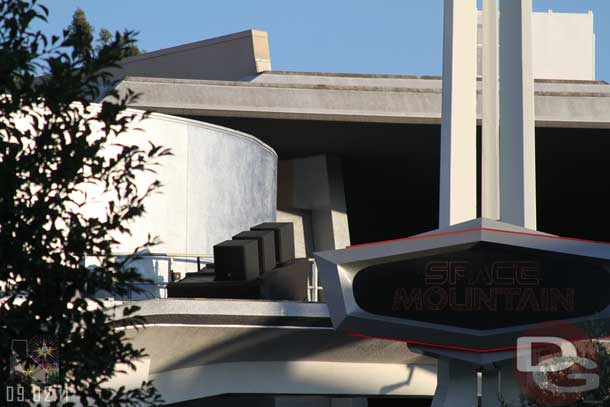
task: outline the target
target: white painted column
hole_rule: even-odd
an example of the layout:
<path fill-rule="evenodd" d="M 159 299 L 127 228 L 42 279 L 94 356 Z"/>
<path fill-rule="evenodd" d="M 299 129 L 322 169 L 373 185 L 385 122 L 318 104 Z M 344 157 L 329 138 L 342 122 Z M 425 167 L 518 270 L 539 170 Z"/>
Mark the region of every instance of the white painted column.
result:
<path fill-rule="evenodd" d="M 532 0 L 500 0 L 500 216 L 502 221 L 536 230 L 536 180 L 535 157 L 535 128 L 532 29 Z"/>
<path fill-rule="evenodd" d="M 482 60 L 482 118 L 482 176 L 481 207 L 482 217 L 495 220 L 500 219 L 499 172 L 499 92 L 498 39 L 498 0 L 483 0 L 483 37 Z"/>
<path fill-rule="evenodd" d="M 476 218 L 477 200 L 476 171 L 476 108 L 477 35 L 477 17 L 476 0 L 445 0 L 444 23 L 442 114 L 439 228 L 445 227 Z"/>

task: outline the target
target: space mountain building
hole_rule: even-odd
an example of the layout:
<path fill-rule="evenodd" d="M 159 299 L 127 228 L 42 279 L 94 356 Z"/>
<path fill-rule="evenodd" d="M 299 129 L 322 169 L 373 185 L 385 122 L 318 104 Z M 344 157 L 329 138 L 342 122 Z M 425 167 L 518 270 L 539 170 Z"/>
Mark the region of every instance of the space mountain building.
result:
<path fill-rule="evenodd" d="M 607 175 L 610 150 L 610 84 L 596 79 L 594 14 L 532 13 L 525 9 L 499 11 L 508 18 L 521 15 L 519 33 L 529 33 L 512 49 L 506 33 L 508 22 L 497 29 L 488 13 L 476 11 L 475 1 L 446 0 L 444 77 L 273 71 L 267 32 L 251 30 L 129 57 L 117 75 L 117 91 L 142 94 L 129 108 L 153 113 L 142 124 L 138 137 L 173 149 L 157 172 L 164 189 L 148 201 L 145 215 L 116 249 L 117 257 L 133 251 L 148 234 L 161 236 L 163 243 L 144 253 L 134 266 L 155 283 L 144 287 L 144 294 L 108 299 L 109 305 L 120 306 L 137 302 L 145 329 L 124 326 L 133 345 L 146 348 L 148 357 L 138 362 L 136 371 L 115 377 L 115 384 L 134 384 L 153 379 L 169 406 L 305 406 L 318 407 L 429 406 L 436 391 L 435 406 L 449 405 L 455 371 L 466 364 L 485 366 L 503 359 L 488 350 L 513 346 L 522 326 L 553 319 L 576 321 L 604 314 L 609 304 L 607 262 L 610 246 L 593 242 L 610 241 L 610 179 Z M 504 64 L 510 52 L 527 53 L 532 57 L 509 72 Z M 520 147 L 503 134 L 520 133 Z M 503 79 L 521 85 L 502 90 Z M 441 395 L 436 382 L 449 386 Z M 582 289 L 590 293 L 588 301 L 582 301 Z M 574 266 L 583 274 L 574 279 Z"/>

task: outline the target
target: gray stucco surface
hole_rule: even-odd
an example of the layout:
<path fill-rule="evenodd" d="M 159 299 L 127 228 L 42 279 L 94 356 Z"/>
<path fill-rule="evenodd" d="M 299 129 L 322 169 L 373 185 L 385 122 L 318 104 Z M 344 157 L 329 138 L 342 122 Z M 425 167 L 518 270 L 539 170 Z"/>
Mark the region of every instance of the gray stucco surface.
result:
<path fill-rule="evenodd" d="M 141 309 L 135 314 L 146 319 L 143 330 L 128 329 L 128 336 L 139 346 L 144 346 L 152 357 L 151 371 L 155 372 L 212 363 L 281 360 L 308 360 L 371 363 L 419 363 L 435 365 L 432 359 L 411 353 L 404 343 L 356 338 L 335 332 L 332 327 L 288 326 L 278 319 L 282 317 L 298 317 L 302 319 L 328 318 L 327 304 L 267 301 L 198 299 L 158 299 L 152 300 L 122 303 L 127 306 L 137 304 Z M 176 321 L 163 323 L 155 322 L 155 316 L 169 315 Z M 269 322 L 261 325 L 250 321 L 249 317 L 267 317 Z M 180 346 L 175 346 L 176 338 L 180 338 Z M 120 319 L 120 310 L 114 317 Z M 190 316 L 188 320 L 179 316 Z M 212 315 L 217 317 L 210 323 Z"/>
<path fill-rule="evenodd" d="M 236 132 L 213 126 L 202 127 L 190 124 L 187 131 L 188 142 L 187 155 L 187 197 L 188 201 L 187 218 L 187 252 L 212 253 L 212 246 L 259 223 L 275 220 L 276 204 L 277 156 L 271 149 L 252 137 Z"/>
<path fill-rule="evenodd" d="M 135 346 L 144 347 L 151 358 L 151 373 L 173 370 L 209 364 L 263 361 L 318 361 L 352 363 L 363 363 L 406 364 L 415 363 L 427 365 L 434 370 L 436 362 L 431 358 L 413 353 L 402 343 L 351 337 L 332 330 L 293 329 L 287 330 L 232 326 L 150 326 L 138 331 L 130 329 L 128 335 Z"/>
<path fill-rule="evenodd" d="M 331 74 L 307 74 L 263 73 L 249 82 L 168 79 L 158 78 L 127 77 L 118 87 L 119 91 L 129 88 L 144 95 L 132 106 L 170 114 L 200 116 L 260 117 L 282 119 L 329 120 L 398 123 L 440 123 L 442 81 L 436 77 L 366 76 Z M 536 82 L 536 118 L 538 126 L 551 127 L 575 127 L 610 128 L 610 87 L 606 82 L 588 81 L 558 81 L 544 80 Z"/>
<path fill-rule="evenodd" d="M 281 316 L 319 318 L 328 318 L 329 316 L 326 304 L 320 303 L 307 303 L 283 301 L 277 301 L 222 299 L 189 299 L 170 298 L 166 299 L 158 299 L 134 302 L 125 302 L 125 306 L 136 305 L 141 308 L 136 315 L 143 317 L 168 314 L 175 315 L 206 315 L 283 317 Z"/>

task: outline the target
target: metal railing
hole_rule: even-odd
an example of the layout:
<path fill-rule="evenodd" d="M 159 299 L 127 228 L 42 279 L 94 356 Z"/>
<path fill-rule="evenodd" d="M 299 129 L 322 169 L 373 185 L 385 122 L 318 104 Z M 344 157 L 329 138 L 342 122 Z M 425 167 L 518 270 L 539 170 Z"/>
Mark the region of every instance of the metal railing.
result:
<path fill-rule="evenodd" d="M 167 265 L 168 281 L 140 285 L 144 296 L 150 299 L 167 296 L 167 284 L 178 280 L 182 277 L 180 272 L 175 272 L 173 266 L 178 263 L 191 263 L 196 264 L 196 270 L 200 271 L 203 265 L 213 262 L 213 255 L 204 254 L 166 253 L 139 253 L 136 262 L 144 258 L 152 260 L 160 260 L 167 261 Z M 321 298 L 320 292 L 324 289 L 319 283 L 318 271 L 315 259 L 309 257 L 310 269 L 307 281 L 307 302 L 320 302 Z M 132 253 L 127 253 L 117 252 L 112 255 L 118 257 L 122 257 L 132 255 Z M 130 292 L 126 299 L 133 299 L 134 293 Z M 153 291 L 158 291 L 159 295 L 153 294 Z"/>
<path fill-rule="evenodd" d="M 324 288 L 319 284 L 318 271 L 317 266 L 314 258 L 309 258 L 310 266 L 311 264 L 310 273 L 307 280 L 307 294 L 308 292 L 307 300 L 310 302 L 320 302 L 320 292 Z"/>
<path fill-rule="evenodd" d="M 167 296 L 167 284 L 178 280 L 182 277 L 181 273 L 175 271 L 174 266 L 179 263 L 188 263 L 196 265 L 196 270 L 200 271 L 203 265 L 213 262 L 213 255 L 207 254 L 168 253 L 138 253 L 134 262 L 135 264 L 143 259 L 167 261 L 167 281 L 138 285 L 143 291 L 144 297 L 152 299 Z M 134 253 L 122 252 L 112 252 L 113 257 L 123 257 L 130 256 Z M 131 290 L 126 299 L 134 299 L 134 292 Z M 152 294 L 154 291 L 158 291 L 159 295 Z"/>

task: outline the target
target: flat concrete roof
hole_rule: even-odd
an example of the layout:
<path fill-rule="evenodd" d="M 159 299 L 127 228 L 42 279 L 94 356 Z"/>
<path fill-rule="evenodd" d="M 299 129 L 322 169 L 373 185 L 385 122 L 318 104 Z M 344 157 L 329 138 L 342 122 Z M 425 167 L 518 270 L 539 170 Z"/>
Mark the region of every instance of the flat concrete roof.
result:
<path fill-rule="evenodd" d="M 131 107 L 175 115 L 241 117 L 283 119 L 428 124 L 440 124 L 441 112 L 442 79 L 432 76 L 379 75 L 286 72 L 269 71 L 255 76 L 248 81 L 225 81 L 138 77 L 127 77 L 117 86 L 120 93 L 129 88 L 142 95 Z M 610 85 L 602 81 L 572 81 L 538 80 L 536 84 L 536 123 L 540 127 L 610 128 Z"/>
<path fill-rule="evenodd" d="M 430 80 L 439 81 L 443 78 L 438 75 L 410 75 L 388 74 L 337 73 L 317 72 L 285 71 L 267 71 L 259 73 L 250 80 L 260 83 L 325 83 L 338 85 L 342 82 L 350 81 L 353 83 L 368 83 L 371 85 L 379 84 L 383 82 L 389 82 L 393 80 L 397 83 L 405 83 L 409 80 Z M 608 85 L 608 82 L 599 80 L 577 80 L 569 79 L 565 80 L 551 79 L 535 79 L 536 84 L 558 84 L 587 85 Z M 480 81 L 483 79 L 479 76 L 476 80 Z"/>

